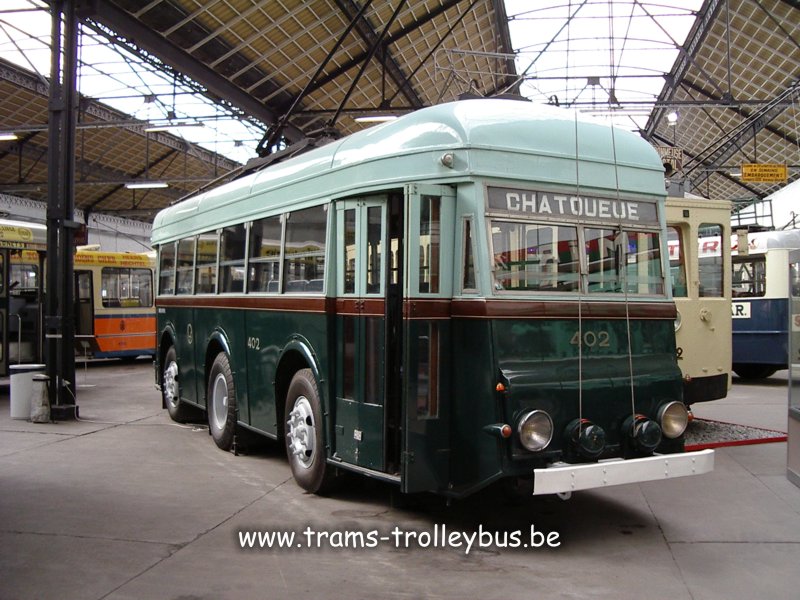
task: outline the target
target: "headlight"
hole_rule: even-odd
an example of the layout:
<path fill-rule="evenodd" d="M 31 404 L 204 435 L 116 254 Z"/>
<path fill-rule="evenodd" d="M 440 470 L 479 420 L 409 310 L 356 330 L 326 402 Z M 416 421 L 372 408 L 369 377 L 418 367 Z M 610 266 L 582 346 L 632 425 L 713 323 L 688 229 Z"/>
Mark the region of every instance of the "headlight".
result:
<path fill-rule="evenodd" d="M 680 329 L 682 322 L 682 317 L 680 311 L 676 311 L 676 317 L 674 321 L 674 329 L 676 332 Z"/>
<path fill-rule="evenodd" d="M 553 424 L 551 418 L 546 412 L 539 410 L 536 410 L 526 413 L 519 419 L 517 430 L 521 444 L 527 449 L 531 451 L 539 451 L 545 448 L 550 443 L 553 433 Z"/>
<path fill-rule="evenodd" d="M 636 415 L 632 418 L 630 418 L 629 433 L 633 440 L 637 449 L 644 452 L 652 453 L 661 441 L 662 436 L 662 432 L 659 426 L 656 422 L 641 415 Z"/>
<path fill-rule="evenodd" d="M 674 439 L 682 435 L 688 426 L 689 418 L 687 407 L 681 402 L 675 400 L 664 405 L 659 409 L 658 418 L 664 436 L 670 439 Z"/>
<path fill-rule="evenodd" d="M 599 426 L 586 419 L 575 419 L 567 425 L 565 432 L 565 437 L 576 451 L 582 456 L 591 459 L 595 459 L 601 455 L 605 448 L 606 440 L 605 431 Z"/>

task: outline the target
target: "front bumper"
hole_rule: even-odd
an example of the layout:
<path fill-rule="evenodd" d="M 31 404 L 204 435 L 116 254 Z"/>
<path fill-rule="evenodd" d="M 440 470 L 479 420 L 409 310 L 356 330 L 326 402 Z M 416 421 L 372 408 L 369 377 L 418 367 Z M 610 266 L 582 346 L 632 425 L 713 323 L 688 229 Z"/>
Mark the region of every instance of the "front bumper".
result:
<path fill-rule="evenodd" d="M 701 450 L 701 451 L 662 455 L 631 459 L 611 459 L 589 464 L 578 464 L 556 463 L 546 468 L 534 469 L 534 495 L 566 493 L 575 491 L 648 481 L 661 480 L 706 473 L 714 469 L 714 450 Z"/>

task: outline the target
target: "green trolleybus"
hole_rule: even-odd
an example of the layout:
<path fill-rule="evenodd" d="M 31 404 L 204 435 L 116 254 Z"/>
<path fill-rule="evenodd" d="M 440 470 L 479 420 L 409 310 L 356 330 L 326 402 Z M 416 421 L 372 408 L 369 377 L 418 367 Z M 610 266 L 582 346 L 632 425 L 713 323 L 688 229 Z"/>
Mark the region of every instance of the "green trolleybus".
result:
<path fill-rule="evenodd" d="M 673 324 L 677 313 L 668 288 L 663 168 L 655 151 L 638 136 L 581 119 L 571 113 L 512 100 L 468 100 L 426 108 L 270 166 L 164 209 L 154 220 L 153 243 L 158 250 L 157 343 L 156 372 L 164 406 L 178 422 L 204 411 L 217 446 L 230 450 L 239 429 L 284 441 L 295 481 L 310 493 L 323 490 L 342 469 L 396 483 L 403 492 L 429 491 L 459 498 L 499 480 L 531 484 L 533 494 L 566 494 L 576 490 L 703 473 L 713 469 L 713 452 L 683 453 L 686 420 Z"/>

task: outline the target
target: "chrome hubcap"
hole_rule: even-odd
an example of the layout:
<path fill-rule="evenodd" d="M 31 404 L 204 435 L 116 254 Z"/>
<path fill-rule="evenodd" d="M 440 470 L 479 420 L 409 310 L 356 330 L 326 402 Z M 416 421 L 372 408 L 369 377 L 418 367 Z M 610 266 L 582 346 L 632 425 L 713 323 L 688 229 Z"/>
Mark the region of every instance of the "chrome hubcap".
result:
<path fill-rule="evenodd" d="M 218 374 L 214 381 L 212 389 L 212 413 L 216 429 L 224 429 L 227 420 L 228 410 L 228 390 L 226 378 L 223 374 Z"/>
<path fill-rule="evenodd" d="M 311 406 L 306 396 L 300 396 L 296 400 L 287 422 L 287 444 L 290 456 L 294 458 L 298 464 L 306 468 L 310 468 L 313 462 L 315 449 L 315 425 Z"/>
<path fill-rule="evenodd" d="M 169 363 L 164 372 L 163 381 L 163 388 L 164 396 L 168 404 L 174 408 L 178 403 L 178 386 L 177 382 L 178 368 L 177 363 L 173 361 Z"/>

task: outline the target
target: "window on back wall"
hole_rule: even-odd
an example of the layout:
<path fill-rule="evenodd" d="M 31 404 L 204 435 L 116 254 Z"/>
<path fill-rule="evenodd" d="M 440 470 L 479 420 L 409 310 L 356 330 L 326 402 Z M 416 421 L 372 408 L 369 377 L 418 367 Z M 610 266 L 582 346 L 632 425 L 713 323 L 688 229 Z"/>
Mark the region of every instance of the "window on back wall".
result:
<path fill-rule="evenodd" d="M 318 206 L 290 213 L 287 218 L 284 246 L 284 264 L 283 269 L 284 293 L 319 293 L 323 292 L 327 222 L 327 206 Z"/>

